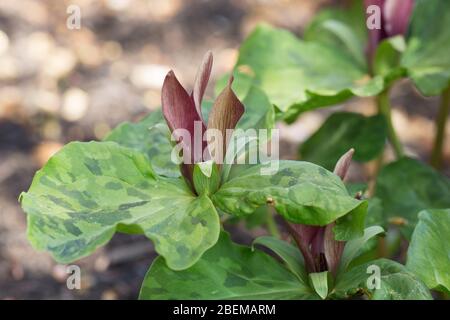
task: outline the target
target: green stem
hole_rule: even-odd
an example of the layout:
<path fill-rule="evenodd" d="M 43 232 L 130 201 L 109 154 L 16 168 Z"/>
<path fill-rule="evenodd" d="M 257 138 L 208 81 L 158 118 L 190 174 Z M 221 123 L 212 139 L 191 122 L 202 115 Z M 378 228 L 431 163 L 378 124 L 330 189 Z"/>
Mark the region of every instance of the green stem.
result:
<path fill-rule="evenodd" d="M 280 238 L 280 233 L 277 226 L 276 222 L 272 213 L 269 208 L 267 215 L 266 222 L 267 228 L 269 232 L 273 237 Z"/>
<path fill-rule="evenodd" d="M 388 138 L 394 150 L 397 159 L 403 157 L 403 148 L 401 143 L 397 135 L 393 126 L 391 112 L 391 106 L 389 100 L 389 88 L 388 88 L 378 95 L 378 109 L 379 113 L 385 117 L 387 126 L 388 133 Z"/>
<path fill-rule="evenodd" d="M 435 121 L 436 125 L 436 133 L 431 158 L 431 165 L 437 169 L 440 169 L 442 165 L 443 152 L 442 152 L 445 136 L 446 127 L 447 119 L 450 111 L 450 87 L 448 87 L 442 94 L 441 98 L 441 102 L 438 114 Z"/>

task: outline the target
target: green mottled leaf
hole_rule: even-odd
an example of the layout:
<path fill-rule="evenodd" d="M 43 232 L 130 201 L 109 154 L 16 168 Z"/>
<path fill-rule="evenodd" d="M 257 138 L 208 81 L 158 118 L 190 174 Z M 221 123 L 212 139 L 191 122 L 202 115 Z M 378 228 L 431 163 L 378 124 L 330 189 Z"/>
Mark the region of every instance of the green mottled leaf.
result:
<path fill-rule="evenodd" d="M 346 243 L 340 262 L 339 268 L 339 272 L 343 272 L 347 269 L 351 262 L 357 255 L 368 241 L 380 233 L 384 232 L 383 228 L 376 226 L 372 226 L 365 229 L 362 237 L 350 240 Z"/>
<path fill-rule="evenodd" d="M 378 240 L 377 237 L 373 237 L 368 239 L 357 252 L 357 254 L 352 258 L 350 263 L 347 268 L 351 268 L 357 265 L 376 259 L 379 255 L 377 251 Z M 368 208 L 367 213 L 365 220 L 365 224 L 366 230 L 370 227 L 377 226 L 381 226 L 385 229 L 385 223 L 381 201 L 380 199 L 374 197 L 367 199 L 368 204 Z M 393 230 L 389 230 L 386 234 L 386 239 L 389 239 L 389 236 L 395 235 Z M 358 238 L 349 241 L 357 240 Z"/>
<path fill-rule="evenodd" d="M 234 215 L 241 216 L 252 214 L 260 205 L 271 204 L 283 217 L 292 222 L 310 225 L 325 225 L 347 215 L 351 215 L 354 219 L 345 219 L 334 228 L 336 240 L 346 240 L 362 233 L 367 206 L 366 202 L 357 200 L 350 196 L 340 178 L 323 168 L 308 162 L 296 161 L 278 161 L 265 164 L 257 165 L 243 171 L 238 175 L 225 182 L 212 198 L 215 205 L 223 211 Z M 274 174 L 270 174 L 269 168 L 277 169 Z"/>
<path fill-rule="evenodd" d="M 246 216 L 234 216 L 228 215 L 227 218 L 226 222 L 232 224 L 237 224 L 242 221 L 245 225 L 246 228 L 250 230 L 259 227 L 263 227 L 267 224 L 268 216 L 270 213 L 270 208 L 267 206 L 262 206 L 258 208 L 257 208 L 253 214 Z"/>
<path fill-rule="evenodd" d="M 350 195 L 355 196 L 360 192 L 362 194 L 363 194 L 367 191 L 368 187 L 368 184 L 363 182 L 353 182 L 351 183 L 347 183 L 345 184 L 348 191 Z"/>
<path fill-rule="evenodd" d="M 402 273 L 398 273 L 393 275 L 387 276 L 383 279 L 381 287 L 379 290 L 374 290 L 372 297 L 372 300 L 431 300 L 432 296 L 423 283 L 419 282 L 420 280 L 416 278 L 410 274 Z"/>
<path fill-rule="evenodd" d="M 366 218 L 365 225 L 366 227 L 373 226 L 379 226 L 386 227 L 386 225 L 384 217 L 382 201 L 378 198 L 376 197 L 372 197 L 367 200 L 368 202 L 368 210 Z"/>
<path fill-rule="evenodd" d="M 277 256 L 281 258 L 286 265 L 289 270 L 298 276 L 299 280 L 304 284 L 308 284 L 308 279 L 304 264 L 304 260 L 299 249 L 295 246 L 292 245 L 287 242 L 274 237 L 267 236 L 263 236 L 255 239 L 252 246 L 261 245 L 266 247 L 273 251 Z"/>
<path fill-rule="evenodd" d="M 324 271 L 326 272 L 314 273 L 310 273 L 309 276 L 310 281 L 311 285 L 319 296 L 323 299 L 327 299 L 326 298 L 328 294 L 328 284 L 330 275 L 328 271 Z"/>
<path fill-rule="evenodd" d="M 417 278 L 402 265 L 394 261 L 383 259 L 378 259 L 365 264 L 357 266 L 349 270 L 337 278 L 335 287 L 329 295 L 333 298 L 348 298 L 356 294 L 365 293 L 370 299 L 377 300 L 428 300 L 432 299 L 430 292 L 422 281 Z M 377 275 L 375 269 L 380 270 L 379 286 L 378 290 L 374 280 Z M 368 288 L 368 282 L 374 288 Z"/>
<path fill-rule="evenodd" d="M 335 240 L 350 240 L 363 235 L 366 214 L 367 214 L 368 205 L 367 201 L 360 201 L 361 205 L 355 210 L 353 210 L 347 214 L 337 219 L 334 227 L 333 232 L 335 236 Z"/>
<path fill-rule="evenodd" d="M 401 56 L 405 49 L 406 44 L 403 36 L 397 36 L 395 37 L 389 38 L 383 41 L 379 44 L 375 53 L 373 69 L 375 74 L 384 76 L 384 77 L 387 82 L 391 82 L 405 75 L 405 70 L 401 67 L 400 62 Z"/>
<path fill-rule="evenodd" d="M 155 171 L 158 175 L 162 175 L 170 177 L 179 177 L 181 173 L 178 165 L 171 161 L 171 156 L 172 146 L 170 142 L 170 133 L 159 109 L 151 113 L 139 122 L 135 123 L 126 122 L 121 124 L 110 133 L 105 139 L 105 141 L 114 141 L 121 145 L 141 152 L 147 155 Z"/>
<path fill-rule="evenodd" d="M 384 167 L 377 178 L 375 196 L 381 199 L 382 201 L 386 218 L 390 220 L 400 218 L 405 221 L 401 231 L 409 238 L 412 233 L 417 222 L 417 215 L 422 210 L 432 208 L 450 208 L 450 179 L 440 174 L 430 167 L 416 160 L 409 158 L 403 158 Z"/>
<path fill-rule="evenodd" d="M 28 222 L 28 236 L 31 243 L 38 249 L 49 251 L 58 262 L 67 263 L 90 254 L 98 247 L 107 243 L 116 231 L 136 233 L 143 233 L 154 242 L 156 251 L 164 257 L 169 267 L 176 269 L 186 268 L 194 264 L 207 249 L 214 245 L 218 238 L 220 226 L 218 215 L 210 200 L 206 197 L 195 197 L 182 179 L 156 176 L 145 155 L 112 142 L 95 142 L 83 143 L 75 142 L 67 145 L 53 157 L 48 162 L 36 175 L 28 192 L 21 195 L 21 204 L 27 214 Z"/>
<path fill-rule="evenodd" d="M 262 225 L 266 224 L 268 217 L 269 214 L 271 214 L 270 209 L 268 206 L 264 205 L 256 209 L 254 213 L 244 218 L 246 228 L 248 229 L 252 229 Z M 240 218 L 241 217 L 233 217 L 236 218 L 239 222 Z"/>
<path fill-rule="evenodd" d="M 299 282 L 297 277 L 273 258 L 261 251 L 234 244 L 226 233 L 222 233 L 216 245 L 205 253 L 197 263 L 188 269 L 181 271 L 174 271 L 168 268 L 160 258 L 156 259 L 147 273 L 140 292 L 140 299 L 270 299 L 318 299 L 317 295 L 308 287 Z"/>
<path fill-rule="evenodd" d="M 450 1 L 440 0 L 417 0 L 410 25 L 410 31 L 407 43 L 407 47 L 402 59 L 402 65 L 408 69 L 409 76 L 413 79 L 418 89 L 425 95 L 438 95 L 449 86 L 450 72 Z"/>
<path fill-rule="evenodd" d="M 408 251 L 407 268 L 414 273 L 426 283 L 429 288 L 445 292 L 450 295 L 450 209 L 426 210 L 419 213 L 419 221 L 414 231 Z"/>
<path fill-rule="evenodd" d="M 331 46 L 321 43 L 302 41 L 286 30 L 273 28 L 262 24 L 245 40 L 240 49 L 238 61 L 234 73 L 236 84 L 243 85 L 245 90 L 248 86 L 249 79 L 268 96 L 270 101 L 285 113 L 285 119 L 292 122 L 300 112 L 341 102 L 355 95 L 360 96 L 370 96 L 375 95 L 383 89 L 383 81 L 381 77 L 370 78 L 366 69 L 357 65 L 352 56 Z"/>
<path fill-rule="evenodd" d="M 200 195 L 206 194 L 208 196 L 217 191 L 219 187 L 220 183 L 220 174 L 218 166 L 211 160 L 199 163 L 194 165 L 193 176 L 193 181 L 196 192 Z"/>
<path fill-rule="evenodd" d="M 301 157 L 303 160 L 312 162 L 321 165 L 330 170 L 333 169 L 338 159 L 347 151 L 351 148 L 355 148 L 353 159 L 360 162 L 367 162 L 377 157 L 384 149 L 386 137 L 386 126 L 384 118 L 379 115 L 368 117 L 356 113 L 342 112 L 338 112 L 331 115 L 315 133 L 307 140 L 302 145 L 300 149 Z"/>
<path fill-rule="evenodd" d="M 366 15 L 362 0 L 353 0 L 350 6 L 345 8 L 329 7 L 321 10 L 315 15 L 310 23 L 307 27 L 304 33 L 304 39 L 308 41 L 320 42 L 332 46 L 336 47 L 341 50 L 345 50 L 363 65 L 365 65 L 364 58 L 364 51 L 367 40 Z M 332 27 L 336 22 L 342 25 L 337 29 Z M 346 30 L 344 31 L 340 30 L 343 26 Z M 330 26 L 330 20 L 332 23 Z"/>
<path fill-rule="evenodd" d="M 356 0 L 347 8 L 340 8 L 332 7 L 321 10 L 313 19 L 304 32 L 304 40 L 309 41 L 320 42 L 332 47 L 336 47 L 336 50 L 348 53 L 360 67 L 365 68 L 366 64 L 364 52 L 365 46 L 367 39 L 367 33 L 365 11 L 361 0 Z"/>

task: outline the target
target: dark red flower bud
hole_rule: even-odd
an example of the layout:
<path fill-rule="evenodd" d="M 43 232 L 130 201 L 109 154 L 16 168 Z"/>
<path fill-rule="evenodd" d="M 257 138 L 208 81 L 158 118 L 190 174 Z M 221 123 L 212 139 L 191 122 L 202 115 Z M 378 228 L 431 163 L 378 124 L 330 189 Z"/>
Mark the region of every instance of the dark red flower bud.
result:
<path fill-rule="evenodd" d="M 192 186 L 193 164 L 207 160 L 210 158 L 207 146 L 207 141 L 203 138 L 207 128 L 203 120 L 201 109 L 201 105 L 206 88 L 210 77 L 213 60 L 212 54 L 209 50 L 205 55 L 197 73 L 193 90 L 191 94 L 188 94 L 184 87 L 180 84 L 172 70 L 167 75 L 163 84 L 161 97 L 163 114 L 169 128 L 177 142 L 180 143 L 183 149 L 183 156 L 184 162 L 181 169 L 182 174 Z M 222 161 L 226 151 L 226 129 L 234 129 L 244 111 L 244 107 L 231 89 L 232 78 L 230 78 L 228 85 L 217 98 L 209 115 L 208 128 L 215 129 L 222 133 L 223 143 L 220 151 L 214 159 L 217 163 Z M 221 158 L 216 158 L 219 154 Z"/>

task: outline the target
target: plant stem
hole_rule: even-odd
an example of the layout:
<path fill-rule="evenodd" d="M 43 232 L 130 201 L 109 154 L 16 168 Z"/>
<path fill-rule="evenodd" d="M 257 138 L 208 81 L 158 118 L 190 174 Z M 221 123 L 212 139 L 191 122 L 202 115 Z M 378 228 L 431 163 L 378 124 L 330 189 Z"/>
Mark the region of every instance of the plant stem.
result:
<path fill-rule="evenodd" d="M 373 172 L 370 175 L 367 192 L 367 195 L 369 198 L 374 196 L 375 192 L 376 182 L 377 177 L 380 170 L 383 165 L 384 159 L 384 148 L 381 153 L 375 160 Z"/>
<path fill-rule="evenodd" d="M 389 100 L 389 88 L 388 88 L 378 95 L 378 108 L 379 114 L 381 114 L 385 117 L 387 126 L 388 133 L 388 138 L 394 150 L 397 159 L 403 157 L 403 148 L 401 143 L 397 135 L 393 126 L 391 112 L 391 106 Z"/>
<path fill-rule="evenodd" d="M 437 169 L 440 169 L 442 165 L 443 152 L 442 151 L 445 137 L 447 120 L 450 110 L 450 86 L 441 94 L 441 101 L 439 111 L 437 116 L 435 120 L 436 128 L 436 133 L 431 158 L 431 165 Z"/>
<path fill-rule="evenodd" d="M 277 226 L 276 222 L 272 213 L 270 209 L 269 208 L 267 215 L 266 222 L 267 228 L 269 232 L 273 237 L 280 238 L 280 233 Z"/>

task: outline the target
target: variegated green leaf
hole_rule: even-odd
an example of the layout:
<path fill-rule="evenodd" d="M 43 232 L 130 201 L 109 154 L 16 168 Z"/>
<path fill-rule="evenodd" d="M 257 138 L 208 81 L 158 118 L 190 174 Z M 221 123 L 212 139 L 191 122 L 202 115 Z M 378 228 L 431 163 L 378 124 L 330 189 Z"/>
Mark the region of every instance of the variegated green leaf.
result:
<path fill-rule="evenodd" d="M 262 24 L 245 40 L 240 49 L 238 61 L 234 71 L 235 83 L 244 86 L 244 91 L 248 86 L 249 79 L 268 96 L 270 101 L 282 111 L 287 121 L 293 121 L 299 113 L 323 106 L 327 106 L 341 102 L 353 96 L 372 96 L 377 94 L 383 89 L 384 83 L 382 77 L 371 78 L 366 68 L 357 64 L 352 56 L 345 52 L 323 43 L 302 41 L 286 30 L 273 28 Z"/>
<path fill-rule="evenodd" d="M 292 222 L 310 225 L 325 225 L 339 219 L 334 231 L 337 240 L 347 240 L 362 234 L 364 226 L 364 220 L 367 208 L 367 202 L 357 200 L 350 196 L 340 178 L 322 167 L 307 162 L 297 161 L 278 161 L 260 165 L 256 165 L 245 170 L 222 185 L 220 189 L 211 197 L 216 206 L 225 212 L 239 216 L 252 214 L 257 208 L 265 204 L 273 206 L 283 217 Z M 268 168 L 277 169 L 271 175 Z"/>
<path fill-rule="evenodd" d="M 347 52 L 354 60 L 359 65 L 363 67 L 367 65 L 365 59 L 364 51 L 367 40 L 366 16 L 362 0 L 353 0 L 349 6 L 348 4 L 344 7 L 327 7 L 321 10 L 315 15 L 310 23 L 307 27 L 304 33 L 304 40 L 309 41 L 320 42 L 335 48 L 340 51 Z"/>
<path fill-rule="evenodd" d="M 339 268 L 339 272 L 344 272 L 350 264 L 351 262 L 357 255 L 368 241 L 380 233 L 384 232 L 383 228 L 376 226 L 372 226 L 365 229 L 362 237 L 350 240 L 346 243 L 340 262 Z"/>
<path fill-rule="evenodd" d="M 339 159 L 345 152 L 352 148 L 356 149 L 352 159 L 361 162 L 366 162 L 375 158 L 384 150 L 386 137 L 386 126 L 384 117 L 379 115 L 368 117 L 363 116 L 362 114 L 346 112 L 338 112 L 331 115 L 315 133 L 303 143 L 300 149 L 301 158 L 306 161 L 312 162 L 320 165 L 330 170 L 332 170 Z"/>
<path fill-rule="evenodd" d="M 422 210 L 433 208 L 450 208 L 450 179 L 440 174 L 432 168 L 416 160 L 409 158 L 403 158 L 399 160 L 389 164 L 383 168 L 377 178 L 375 195 L 382 200 L 385 215 L 388 220 L 401 220 L 402 228 L 402 232 L 409 238 L 413 231 L 418 219 L 418 213 Z"/>
<path fill-rule="evenodd" d="M 425 210 L 419 213 L 419 221 L 413 233 L 410 245 L 408 249 L 407 268 L 414 273 L 426 283 L 429 288 L 438 290 L 450 294 L 450 209 L 438 209 L 434 210 Z"/>
<path fill-rule="evenodd" d="M 357 294 L 365 294 L 369 298 L 375 300 L 429 300 L 433 298 L 424 283 L 402 265 L 394 261 L 384 259 L 380 259 L 352 268 L 337 278 L 335 287 L 330 294 L 330 298 L 349 298 Z"/>
<path fill-rule="evenodd" d="M 162 116 L 161 109 L 153 112 L 137 123 L 126 122 L 121 124 L 110 133 L 105 139 L 105 141 L 114 141 L 121 145 L 141 152 L 147 155 L 150 160 L 152 166 L 157 174 L 172 177 L 179 177 L 181 173 L 178 165 L 171 161 L 171 156 L 172 146 L 170 142 L 170 133 Z"/>
<path fill-rule="evenodd" d="M 116 231 L 144 234 L 154 242 L 156 251 L 163 256 L 170 267 L 176 269 L 186 268 L 194 264 L 207 249 L 214 245 L 218 238 L 220 226 L 218 215 L 210 200 L 206 197 L 195 197 L 182 179 L 161 177 L 157 176 L 145 156 L 138 152 L 120 146 L 113 142 L 97 142 L 83 143 L 75 142 L 69 144 L 49 160 L 47 164 L 37 173 L 28 192 L 21 195 L 21 204 L 27 214 L 28 222 L 28 237 L 35 248 L 49 251 L 58 262 L 67 263 L 90 254 L 98 247 L 108 242 Z"/>
<path fill-rule="evenodd" d="M 274 252 L 285 263 L 287 268 L 296 275 L 303 284 L 308 284 L 308 277 L 305 268 L 304 260 L 302 255 L 298 247 L 292 245 L 287 242 L 274 237 L 267 236 L 263 236 L 255 239 L 252 246 L 261 245 L 266 247 Z"/>
<path fill-rule="evenodd" d="M 193 177 L 193 181 L 194 187 L 198 195 L 206 194 L 208 196 L 217 191 L 220 185 L 220 174 L 218 166 L 211 160 L 194 164 Z"/>
<path fill-rule="evenodd" d="M 390 38 L 386 39 L 379 44 L 375 53 L 373 68 L 374 73 L 378 75 L 382 75 L 385 79 L 386 82 L 390 83 L 395 80 L 401 77 L 405 76 L 406 71 L 405 68 L 400 65 L 401 56 L 405 49 L 405 41 L 403 36 L 397 36 Z"/>
<path fill-rule="evenodd" d="M 442 0 L 416 0 L 416 3 L 410 25 L 410 30 L 406 50 L 402 58 L 402 65 L 408 69 L 408 73 L 420 91 L 425 95 L 438 95 L 449 86 L 450 72 L 450 8 L 450 1 Z"/>
<path fill-rule="evenodd" d="M 188 269 L 181 271 L 174 271 L 168 268 L 159 257 L 155 260 L 146 275 L 140 293 L 140 299 L 185 299 L 189 300 L 196 299 L 319 299 L 312 289 L 299 282 L 297 277 L 274 259 L 261 251 L 238 245 L 231 242 L 229 235 L 223 232 L 220 236 L 219 240 L 213 248 L 207 251 L 197 263 Z"/>
<path fill-rule="evenodd" d="M 351 258 L 347 268 L 351 268 L 358 265 L 362 264 L 375 259 L 379 257 L 379 253 L 377 249 L 378 245 L 378 237 L 375 236 L 369 239 L 357 250 L 356 254 Z M 383 208 L 380 199 L 375 197 L 367 199 L 368 205 L 367 215 L 365 219 L 365 231 L 374 227 L 379 228 L 385 228 L 385 220 L 383 214 Z M 389 242 L 391 237 L 395 237 L 393 230 L 388 230 L 391 231 L 386 233 L 386 237 L 384 241 Z M 362 237 L 353 239 L 349 242 L 358 241 L 364 239 L 365 234 Z M 346 260 L 341 258 L 341 266 L 342 264 L 342 260 Z"/>

